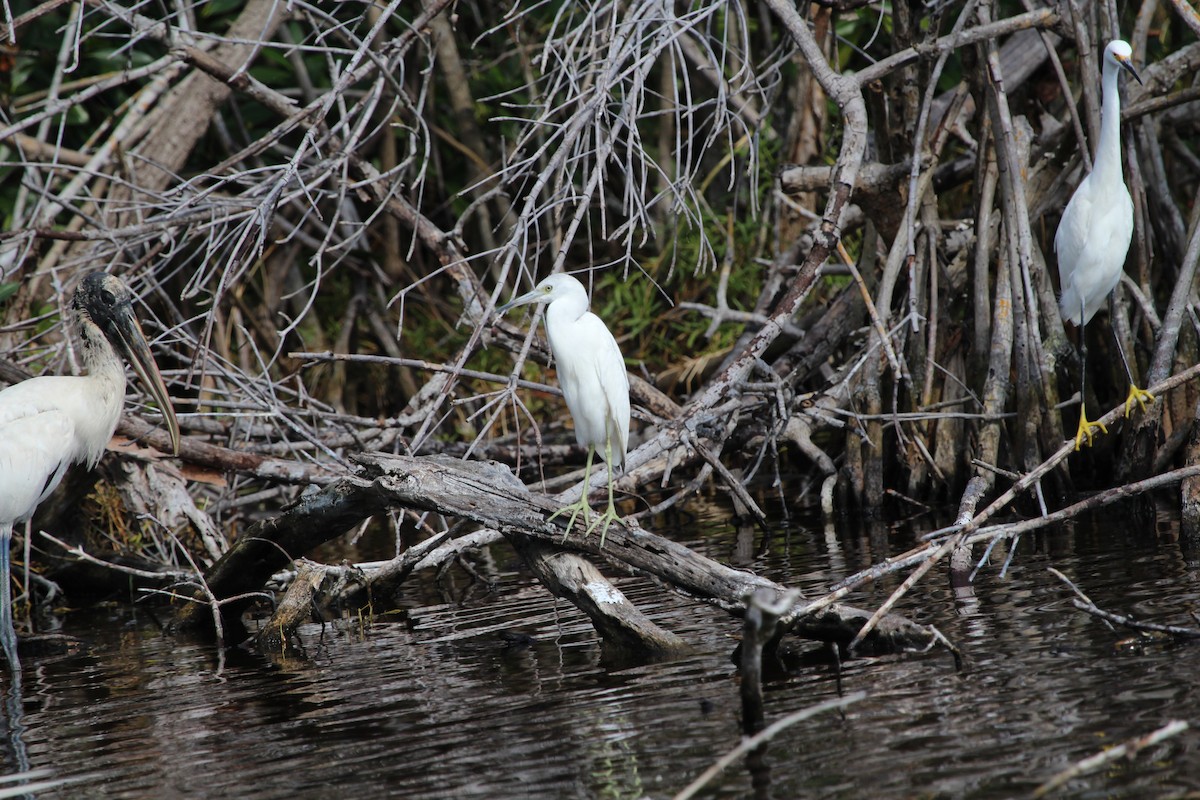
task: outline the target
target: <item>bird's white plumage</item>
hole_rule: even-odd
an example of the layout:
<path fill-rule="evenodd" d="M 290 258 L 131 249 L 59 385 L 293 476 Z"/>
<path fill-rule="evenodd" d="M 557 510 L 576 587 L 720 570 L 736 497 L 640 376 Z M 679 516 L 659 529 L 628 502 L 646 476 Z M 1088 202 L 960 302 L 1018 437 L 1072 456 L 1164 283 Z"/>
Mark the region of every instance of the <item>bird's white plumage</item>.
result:
<path fill-rule="evenodd" d="M 1077 326 L 1084 325 L 1100 310 L 1119 281 L 1134 229 L 1132 200 L 1122 177 L 1120 145 L 1120 102 L 1117 76 L 1122 68 L 1133 72 L 1130 65 L 1131 47 L 1120 40 L 1108 43 L 1103 56 L 1101 130 L 1092 172 L 1082 180 L 1063 213 L 1055 238 L 1055 249 L 1059 266 L 1061 291 L 1060 310 L 1063 319 Z"/>
<path fill-rule="evenodd" d="M 29 518 L 38 505 L 56 488 L 72 461 L 70 452 L 74 428 L 69 417 L 58 410 L 43 410 L 27 409 L 30 413 L 15 417 L 0 425 L 0 478 L 5 489 L 0 494 L 0 520 L 22 522 Z M 4 409 L 0 403 L 0 411 L 14 409 Z M 0 392 L 0 402 L 5 398 Z"/>
<path fill-rule="evenodd" d="M 1133 233 L 1133 207 L 1131 198 L 1123 182 L 1107 191 L 1098 192 L 1088 184 L 1097 173 L 1093 172 L 1081 184 L 1064 213 L 1055 239 L 1062 289 L 1060 308 L 1063 318 L 1077 326 L 1087 323 L 1105 304 L 1108 297 L 1119 282 Z M 1103 202 L 1094 202 L 1100 196 Z"/>
<path fill-rule="evenodd" d="M 630 415 L 628 380 L 623 358 L 614 337 L 601 320 L 587 309 L 587 296 L 581 284 L 571 276 L 561 275 L 562 293 L 551 303 L 546 315 L 548 336 L 565 399 L 575 424 L 576 441 L 581 445 L 595 447 L 599 455 L 604 456 L 607 437 L 612 436 L 612 466 L 622 465 L 626 456 Z"/>
<path fill-rule="evenodd" d="M 1092 172 L 1082 180 L 1064 211 L 1055 238 L 1055 248 L 1059 266 L 1061 291 L 1060 310 L 1062 318 L 1082 328 L 1103 306 L 1119 282 L 1134 230 L 1133 203 L 1123 179 L 1120 138 L 1120 102 L 1118 77 L 1122 69 L 1141 81 L 1131 63 L 1132 47 L 1117 39 L 1106 46 L 1103 57 L 1101 127 Z M 1130 415 L 1134 402 L 1144 409 L 1146 401 L 1154 401 L 1154 395 L 1137 387 L 1118 338 L 1117 343 L 1130 383 L 1130 391 L 1125 404 L 1126 416 Z M 1108 432 L 1103 424 L 1088 422 L 1085 405 L 1081 402 L 1075 449 L 1079 450 L 1084 440 L 1090 445 L 1095 431 Z M 1085 397 L 1086 361 L 1085 336 L 1080 331 L 1081 367 L 1080 396 Z"/>
<path fill-rule="evenodd" d="M 626 462 L 630 416 L 628 376 L 618 344 L 604 323 L 588 309 L 588 295 L 579 280 L 565 274 L 554 274 L 544 279 L 532 290 L 498 309 L 500 313 L 519 305 L 534 303 L 547 304 L 546 326 L 560 385 L 575 425 L 576 441 L 589 451 L 584 472 L 585 491 L 579 501 L 557 512 L 571 511 L 568 533 L 578 514 L 588 512 L 587 491 L 593 455 L 598 454 L 609 462 L 607 511 L 588 527 L 588 532 L 600 525 L 602 547 L 608 524 L 618 518 L 613 499 L 613 471 Z"/>
<path fill-rule="evenodd" d="M 46 376 L 29 379 L 0 391 L 0 488 L 0 520 L 24 521 L 56 486 L 69 466 L 75 463 L 95 464 L 103 453 L 120 416 L 125 388 L 124 372 L 114 355 L 111 366 L 99 365 L 87 376 Z M 45 487 L 33 493 L 15 488 L 27 485 Z"/>
<path fill-rule="evenodd" d="M 547 332 L 561 388 L 575 424 L 576 440 L 581 446 L 594 448 L 599 455 L 604 456 L 607 437 L 611 436 L 613 467 L 622 465 L 626 456 L 630 415 L 628 378 L 623 358 L 616 340 L 602 321 L 588 309 L 588 296 L 582 284 L 572 276 L 560 273 L 546 277 L 530 292 L 511 301 L 504 309 L 531 303 L 549 304 L 546 314 Z"/>

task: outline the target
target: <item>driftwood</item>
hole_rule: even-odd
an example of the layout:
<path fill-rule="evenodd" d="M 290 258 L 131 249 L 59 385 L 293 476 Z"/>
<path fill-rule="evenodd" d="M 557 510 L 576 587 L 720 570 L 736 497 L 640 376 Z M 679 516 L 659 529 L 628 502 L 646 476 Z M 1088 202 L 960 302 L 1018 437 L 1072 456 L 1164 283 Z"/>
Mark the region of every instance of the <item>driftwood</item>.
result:
<path fill-rule="evenodd" d="M 687 650 L 685 641 L 649 620 L 589 561 L 573 553 L 564 551 L 552 544 L 533 540 L 523 535 L 509 535 L 509 540 L 544 586 L 557 596 L 569 601 L 587 615 L 603 641 L 618 653 L 636 654 L 640 657 L 666 656 Z"/>
<path fill-rule="evenodd" d="M 530 492 L 503 465 L 467 462 L 438 456 L 420 458 L 367 454 L 358 457 L 361 472 L 306 496 L 280 516 L 251 527 L 205 577 L 207 589 L 215 599 L 243 596 L 220 607 L 227 627 L 234 626 L 270 576 L 311 548 L 338 535 L 365 518 L 393 507 L 449 514 L 499 531 L 527 556 L 532 550 L 544 564 L 534 571 L 556 591 L 582 607 L 610 643 L 642 646 L 661 653 L 679 648 L 678 639 L 647 627 L 632 605 L 598 574 L 571 562 L 563 569 L 548 571 L 544 565 L 561 557 L 553 550 L 589 555 L 658 579 L 679 592 L 740 616 L 753 592 L 765 591 L 769 597 L 784 598 L 788 589 L 765 578 L 712 561 L 679 544 L 639 528 L 613 525 L 601 550 L 598 537 L 564 536 L 562 524 L 545 522 L 545 515 L 561 506 L 559 501 Z M 870 613 L 836 603 L 811 608 L 802 600 L 780 616 L 780 625 L 803 637 L 845 645 L 855 638 Z M 938 639 L 937 632 L 896 615 L 887 615 L 864 642 L 863 652 L 894 652 L 929 648 Z M 188 627 L 207 624 L 211 615 L 203 596 L 182 609 L 177 620 Z"/>
<path fill-rule="evenodd" d="M 296 629 L 312 617 L 314 598 L 321 586 L 327 573 L 321 565 L 305 560 L 300 560 L 294 577 L 271 617 L 261 628 L 255 638 L 258 647 L 266 651 L 280 651 L 286 649 Z"/>

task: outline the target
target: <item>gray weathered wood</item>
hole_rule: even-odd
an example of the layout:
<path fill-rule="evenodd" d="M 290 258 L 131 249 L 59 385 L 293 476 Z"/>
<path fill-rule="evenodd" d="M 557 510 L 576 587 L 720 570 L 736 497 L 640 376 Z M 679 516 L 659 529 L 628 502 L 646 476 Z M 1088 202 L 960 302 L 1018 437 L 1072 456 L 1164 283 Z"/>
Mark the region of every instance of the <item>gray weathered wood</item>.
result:
<path fill-rule="evenodd" d="M 357 456 L 361 471 L 308 496 L 279 516 L 252 526 L 207 576 L 208 589 L 218 600 L 257 591 L 271 574 L 321 542 L 336 537 L 365 518 L 389 508 L 405 508 L 449 515 L 498 530 L 520 547 L 530 546 L 587 555 L 657 578 L 676 591 L 741 616 L 749 596 L 757 590 L 781 599 L 788 589 L 763 577 L 711 560 L 678 543 L 636 527 L 610 526 L 602 550 L 598 537 L 563 536 L 562 523 L 545 520 L 560 504 L 551 498 L 529 492 L 505 466 L 491 462 L 468 462 L 441 456 L 408 457 L 374 453 Z M 872 614 L 840 604 L 810 605 L 800 600 L 780 621 L 800 636 L 846 645 Z M 562 574 L 569 577 L 550 588 L 580 605 L 610 642 L 639 642 L 653 650 L 656 635 L 640 621 L 623 624 L 621 616 L 597 615 L 597 590 L 580 593 L 577 588 L 600 574 L 584 571 L 572 562 Z M 865 641 L 862 652 L 891 652 L 928 647 L 935 639 L 933 630 L 890 614 Z M 181 612 L 183 624 L 204 624 L 209 614 L 199 602 Z M 249 598 L 222 606 L 224 617 L 233 624 L 253 599 Z M 657 642 L 664 647 L 676 646 L 669 634 Z"/>

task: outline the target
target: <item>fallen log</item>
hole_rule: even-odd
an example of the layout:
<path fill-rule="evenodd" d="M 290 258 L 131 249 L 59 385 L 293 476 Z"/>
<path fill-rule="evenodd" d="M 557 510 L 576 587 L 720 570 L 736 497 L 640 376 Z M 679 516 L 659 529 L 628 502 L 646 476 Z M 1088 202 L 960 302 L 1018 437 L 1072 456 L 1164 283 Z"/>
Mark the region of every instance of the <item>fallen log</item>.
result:
<path fill-rule="evenodd" d="M 469 462 L 442 456 L 410 457 L 373 453 L 355 456 L 361 470 L 303 498 L 278 516 L 252 525 L 205 577 L 207 592 L 180 610 L 177 623 L 192 627 L 212 625 L 211 602 L 219 602 L 226 628 L 240 625 L 239 620 L 267 579 L 294 559 L 375 514 L 400 508 L 450 515 L 500 532 L 524 555 L 535 549 L 541 558 L 559 558 L 560 552 L 606 560 L 623 568 L 658 579 L 677 592 L 741 616 L 755 591 L 782 600 L 790 590 L 766 578 L 716 562 L 682 545 L 637 527 L 611 526 L 602 550 L 598 537 L 564 536 L 563 523 L 545 518 L 561 504 L 556 499 L 529 491 L 505 466 L 491 462 Z M 670 651 L 681 644 L 668 633 L 642 627 L 644 619 L 626 599 L 618 605 L 629 611 L 629 618 L 611 615 L 613 604 L 602 601 L 608 592 L 622 596 L 595 571 L 580 572 L 587 577 L 568 586 L 551 577 L 552 570 L 533 564 L 534 573 L 555 593 L 572 601 L 588 614 L 607 643 Z M 871 616 L 870 612 L 837 603 L 810 605 L 801 598 L 779 617 L 782 628 L 803 637 L 846 646 Z M 889 613 L 856 652 L 868 654 L 927 649 L 941 639 L 935 630 Z M 581 586 L 588 586 L 587 600 L 578 595 Z M 603 607 L 605 618 L 597 617 L 594 605 Z"/>

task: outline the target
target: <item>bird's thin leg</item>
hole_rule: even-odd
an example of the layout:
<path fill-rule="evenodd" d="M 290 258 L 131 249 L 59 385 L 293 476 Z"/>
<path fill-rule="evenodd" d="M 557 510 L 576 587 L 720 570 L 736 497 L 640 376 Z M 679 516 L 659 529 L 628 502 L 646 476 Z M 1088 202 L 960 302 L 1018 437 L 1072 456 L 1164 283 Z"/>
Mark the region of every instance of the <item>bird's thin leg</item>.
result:
<path fill-rule="evenodd" d="M 4 723 L 7 730 L 8 750 L 17 772 L 29 771 L 29 757 L 24 739 L 22 673 L 17 653 L 17 644 L 13 621 L 9 573 L 10 563 L 9 552 L 12 534 L 12 523 L 0 524 L 0 566 L 3 570 L 0 587 L 3 592 L 3 601 L 0 605 L 0 625 L 4 626 L 0 635 L 9 671 L 9 682 L 3 694 L 3 705 Z"/>
<path fill-rule="evenodd" d="M 1146 402 L 1153 403 L 1156 398 L 1153 394 L 1139 387 L 1134 380 L 1128 359 L 1123 349 L 1115 324 L 1111 324 L 1113 337 L 1130 385 L 1129 393 L 1125 402 L 1125 417 L 1130 417 L 1133 404 L 1137 403 L 1142 412 L 1146 412 Z M 1115 291 L 1110 296 L 1110 321 L 1115 321 L 1116 308 L 1115 303 Z"/>
<path fill-rule="evenodd" d="M 1075 440 L 1075 450 L 1079 451 L 1085 438 L 1089 447 L 1092 445 L 1092 441 L 1096 427 L 1107 435 L 1107 428 L 1102 424 L 1089 422 L 1086 417 L 1086 358 L 1087 354 L 1086 339 L 1086 323 L 1083 322 L 1084 312 L 1081 301 L 1081 324 L 1079 328 L 1079 342 L 1081 375 L 1080 386 L 1080 414 L 1079 423 Z"/>
<path fill-rule="evenodd" d="M 615 508 L 613 481 L 613 474 L 614 470 L 611 460 L 612 451 L 611 442 L 611 434 L 606 436 L 605 450 L 606 454 L 605 459 L 607 468 L 608 504 L 606 511 L 591 523 L 587 531 L 589 535 L 596 527 L 600 526 L 600 547 L 603 548 L 607 529 L 612 522 L 621 519 Z"/>
<path fill-rule="evenodd" d="M 565 541 L 580 513 L 584 514 L 586 520 L 590 507 L 588 503 L 590 472 L 595 451 L 594 446 L 589 446 L 586 460 L 582 494 L 579 500 L 575 503 L 565 506 L 552 514 L 547 521 L 551 521 L 560 515 L 570 511 L 571 515 L 564 533 L 563 541 Z"/>
<path fill-rule="evenodd" d="M 10 566 L 10 549 L 12 534 L 12 523 L 0 526 L 0 641 L 12 675 L 20 672 L 20 664 L 17 653 L 17 644 L 13 620 L 9 570 Z"/>

